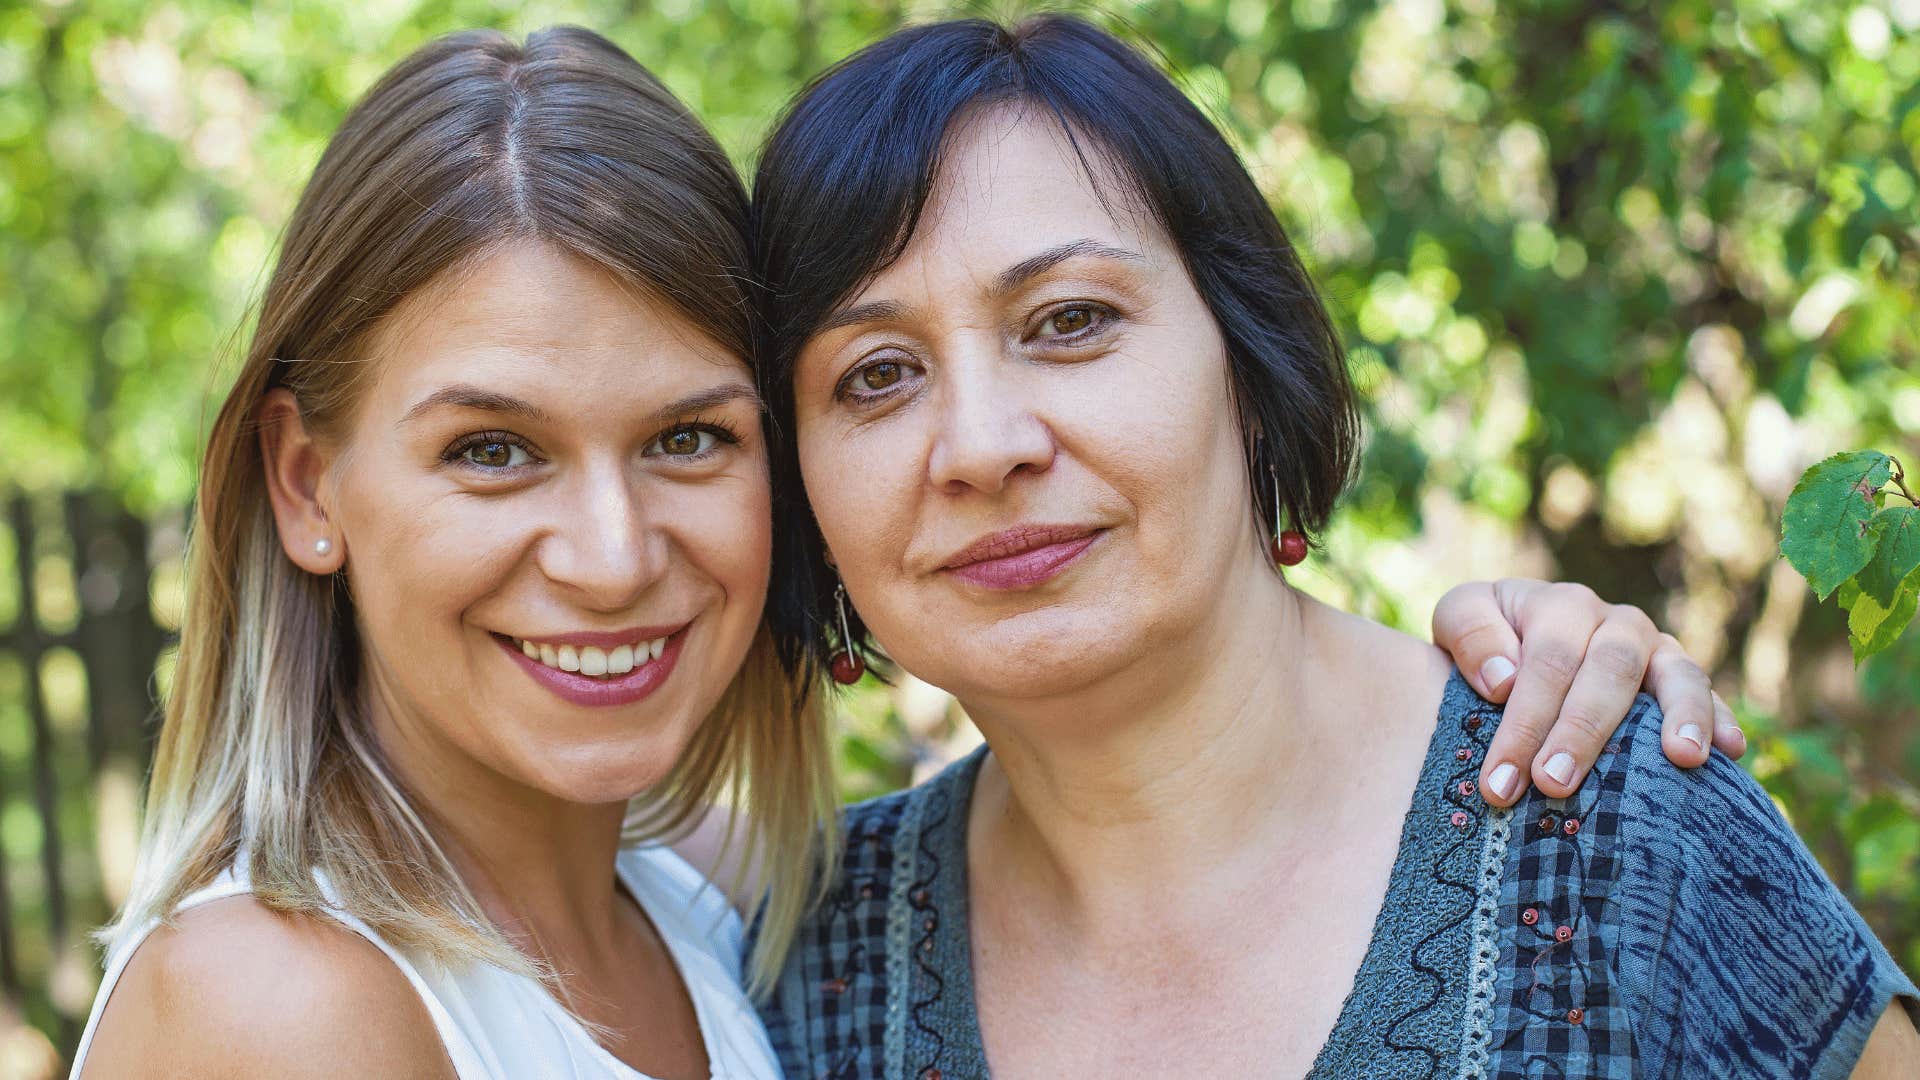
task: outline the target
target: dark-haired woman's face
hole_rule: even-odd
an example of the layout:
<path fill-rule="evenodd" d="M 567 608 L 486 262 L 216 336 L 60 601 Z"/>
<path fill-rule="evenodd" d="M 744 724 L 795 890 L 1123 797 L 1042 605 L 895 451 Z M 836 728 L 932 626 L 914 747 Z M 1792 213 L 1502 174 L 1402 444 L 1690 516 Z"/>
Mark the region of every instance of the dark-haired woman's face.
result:
<path fill-rule="evenodd" d="M 1005 106 L 977 115 L 953 131 L 943 171 L 904 255 L 847 302 L 802 351 L 794 375 L 799 452 L 809 500 L 851 599 L 887 653 L 916 675 L 975 701 L 1069 692 L 1178 643 L 1189 650 L 1208 613 L 1242 595 L 1256 573 L 1271 581 L 1247 506 L 1242 436 L 1233 418 L 1224 340 L 1167 235 L 1113 187 L 1104 202 L 1058 126 Z"/>

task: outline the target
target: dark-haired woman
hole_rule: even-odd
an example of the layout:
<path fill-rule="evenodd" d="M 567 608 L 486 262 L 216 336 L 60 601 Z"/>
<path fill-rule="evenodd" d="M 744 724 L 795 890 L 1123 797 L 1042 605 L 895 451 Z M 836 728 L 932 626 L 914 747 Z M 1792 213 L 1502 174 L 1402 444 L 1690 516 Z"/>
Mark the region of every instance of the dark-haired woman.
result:
<path fill-rule="evenodd" d="M 1356 432 L 1341 350 L 1316 291 L 1263 199 L 1221 136 L 1150 63 L 1085 22 L 1048 16 L 1011 29 L 973 20 L 907 30 L 845 61 L 807 90 L 769 140 L 755 186 L 758 237 L 779 341 L 768 380 L 777 423 L 794 433 L 775 479 L 803 478 L 809 505 L 788 503 L 778 534 L 792 539 L 774 608 L 792 642 L 849 671 L 867 633 L 901 667 L 958 695 L 988 746 L 917 789 L 851 809 L 830 901 L 805 925 L 766 1017 L 790 1075 L 810 1077 L 1146 1076 L 1263 1077 L 1910 1077 L 1920 1071 L 1912 986 L 1755 785 L 1720 756 L 1692 775 L 1666 766 L 1659 710 L 1644 698 L 1577 790 L 1542 783 L 1511 810 L 1486 805 L 1499 714 L 1436 649 L 1303 596 L 1281 574 L 1282 529 L 1319 530 L 1349 474 Z"/>
<path fill-rule="evenodd" d="M 749 279 L 746 193 L 714 140 L 649 74 L 601 37 L 561 27 L 517 44 L 493 33 L 456 34 L 427 45 L 391 70 L 341 124 L 294 212 L 242 370 L 214 425 L 202 470 L 182 643 L 155 760 L 132 896 L 109 932 L 108 966 L 74 1063 L 81 1077 L 772 1078 L 779 1067 L 741 984 L 743 968 L 769 979 L 809 893 L 832 806 L 818 702 L 786 677 L 761 626 L 771 536 Z M 764 928 L 751 960 L 743 956 L 741 920 L 718 889 L 712 830 L 685 837 L 693 867 L 659 841 L 684 835 L 723 788 L 745 795 L 735 850 L 768 884 L 746 908 Z M 1516 644 L 1490 594 L 1469 595 L 1454 633 L 1485 655 Z M 1571 633 L 1575 657 L 1602 619 L 1575 603 L 1551 628 L 1527 624 L 1529 656 Z M 1679 665 L 1680 694 L 1709 723 L 1702 677 Z"/>

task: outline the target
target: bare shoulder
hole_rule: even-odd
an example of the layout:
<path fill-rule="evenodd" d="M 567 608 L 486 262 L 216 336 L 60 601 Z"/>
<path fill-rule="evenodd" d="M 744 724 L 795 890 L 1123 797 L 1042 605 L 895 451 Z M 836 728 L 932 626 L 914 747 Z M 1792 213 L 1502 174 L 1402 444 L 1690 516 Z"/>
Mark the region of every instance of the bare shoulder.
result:
<path fill-rule="evenodd" d="M 692 830 L 671 845 L 672 849 L 711 882 L 722 890 L 737 912 L 749 911 L 765 889 L 764 875 L 756 864 L 741 865 L 750 833 L 751 819 L 745 811 L 715 804 L 705 810 Z"/>
<path fill-rule="evenodd" d="M 1851 1075 L 1859 1080 L 1892 1080 L 1920 1075 L 1920 1030 L 1916 1029 L 1913 1016 L 1898 998 L 1888 1005 L 1870 1036 L 1862 1055 Z"/>
<path fill-rule="evenodd" d="M 454 1075 L 426 1007 L 401 970 L 371 942 L 328 918 L 280 914 L 250 896 L 237 896 L 198 906 L 151 933 L 139 947 L 113 990 L 88 1054 L 85 1078 L 131 1075 L 197 1077 L 376 1075 L 438 1080 Z"/>

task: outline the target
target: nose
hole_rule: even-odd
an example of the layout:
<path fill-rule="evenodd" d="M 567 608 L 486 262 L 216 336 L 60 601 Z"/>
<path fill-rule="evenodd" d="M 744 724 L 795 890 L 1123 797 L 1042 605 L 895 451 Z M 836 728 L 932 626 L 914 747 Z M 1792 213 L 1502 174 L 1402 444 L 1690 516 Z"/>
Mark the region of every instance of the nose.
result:
<path fill-rule="evenodd" d="M 1036 402 L 1023 390 L 1018 379 L 1009 375 L 1005 359 L 982 357 L 950 363 L 941 391 L 932 403 L 938 412 L 928 469 L 933 486 L 952 495 L 971 490 L 989 494 L 998 493 L 1016 473 L 1043 473 L 1051 466 L 1057 449 L 1053 434 L 1035 411 Z"/>
<path fill-rule="evenodd" d="M 581 475 L 559 507 L 556 523 L 540 552 L 540 565 L 547 578 L 576 592 L 577 602 L 587 609 L 612 613 L 631 608 L 642 594 L 666 573 L 669 546 L 664 531 L 649 519 L 643 499 L 627 470 L 611 463 L 605 468 Z"/>

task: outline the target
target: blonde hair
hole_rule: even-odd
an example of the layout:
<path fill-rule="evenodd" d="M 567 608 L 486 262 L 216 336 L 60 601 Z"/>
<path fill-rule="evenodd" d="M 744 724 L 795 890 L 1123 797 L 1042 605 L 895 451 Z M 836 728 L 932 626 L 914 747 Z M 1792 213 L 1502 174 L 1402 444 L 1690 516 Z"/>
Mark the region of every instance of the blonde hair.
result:
<path fill-rule="evenodd" d="M 574 27 L 536 32 L 523 46 L 490 31 L 438 38 L 401 62 L 349 113 L 323 155 L 289 225 L 241 371 L 209 434 L 189 551 L 187 613 L 147 794 L 145 823 L 129 901 L 102 935 L 110 940 L 170 914 L 185 897 L 243 858 L 255 896 L 279 911 L 314 913 L 343 908 L 398 947 L 444 962 L 482 961 L 554 980 L 491 926 L 385 760 L 362 711 L 353 598 L 343 578 L 309 575 L 284 556 L 268 500 L 253 414 L 271 388 L 288 387 L 310 429 L 334 437 L 348 424 L 366 366 L 359 354 L 370 329 L 404 297 L 494 243 L 536 239 L 594 263 L 659 299 L 739 357 L 757 356 L 758 331 L 748 284 L 747 201 L 737 175 L 714 139 L 649 73 L 605 39 Z M 632 803 L 629 838 L 677 839 L 717 800 L 734 804 L 727 852 L 738 875 L 751 865 L 770 883 L 747 914 L 761 922 L 749 980 L 757 991 L 770 987 L 800 919 L 824 885 L 836 814 L 820 695 L 780 663 L 763 625 L 742 669 L 663 781 Z"/>

